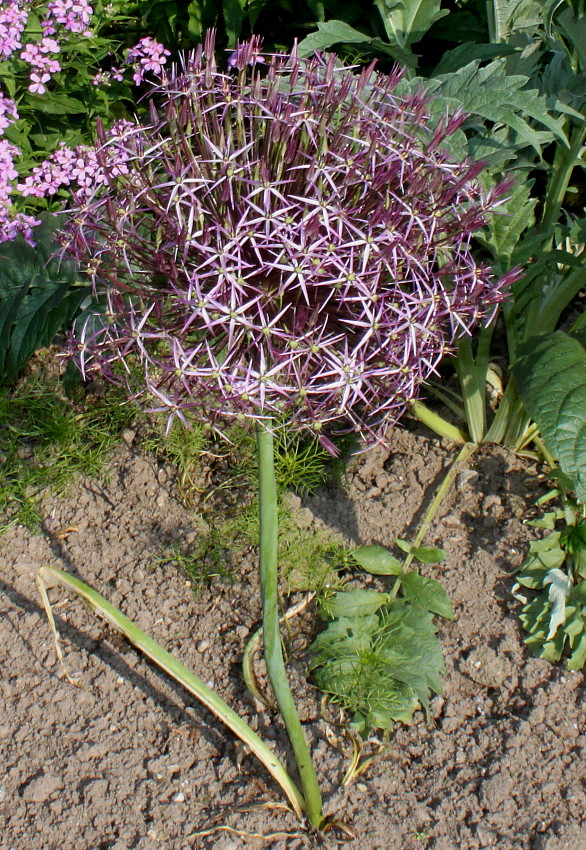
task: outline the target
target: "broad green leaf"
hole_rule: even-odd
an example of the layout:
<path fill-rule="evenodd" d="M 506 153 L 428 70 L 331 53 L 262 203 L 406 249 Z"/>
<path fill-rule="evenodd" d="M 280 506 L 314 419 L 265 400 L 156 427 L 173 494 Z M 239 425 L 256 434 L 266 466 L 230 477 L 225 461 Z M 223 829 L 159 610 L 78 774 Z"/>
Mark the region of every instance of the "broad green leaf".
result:
<path fill-rule="evenodd" d="M 520 347 L 518 357 L 513 367 L 519 394 L 529 414 L 535 421 L 550 452 L 556 457 L 563 472 L 573 481 L 578 496 L 582 502 L 586 502 L 586 351 L 579 341 L 559 330 L 551 334 L 530 339 Z"/>
<path fill-rule="evenodd" d="M 372 729 L 388 729 L 397 721 L 409 723 L 419 705 L 428 710 L 430 692 L 440 692 L 444 664 L 432 614 L 404 599 L 394 599 L 375 613 L 364 617 L 334 619 L 310 647 L 312 658 L 310 665 L 316 685 L 353 713 L 353 726 L 365 735 Z"/>
<path fill-rule="evenodd" d="M 367 546 L 362 546 L 352 551 L 352 556 L 361 567 L 366 571 L 372 574 L 381 575 L 399 575 L 403 572 L 401 562 L 391 554 L 388 550 L 381 546 L 375 545 L 369 545 Z"/>
<path fill-rule="evenodd" d="M 436 563 L 440 563 L 444 561 L 446 557 L 445 553 L 442 549 L 434 547 L 414 547 L 410 549 L 410 554 L 421 563 L 429 564 Z"/>
<path fill-rule="evenodd" d="M 415 547 L 407 541 L 397 538 L 395 542 L 398 547 L 405 552 L 422 563 L 439 563 L 446 559 L 445 552 L 439 548 L 431 547 Z"/>
<path fill-rule="evenodd" d="M 404 48 L 420 40 L 435 22 L 449 14 L 448 10 L 441 8 L 441 0 L 375 0 L 375 5 L 380 12 L 387 35 L 391 44 Z"/>
<path fill-rule="evenodd" d="M 402 577 L 401 586 L 405 598 L 427 610 L 451 620 L 455 617 L 452 603 L 447 593 L 439 582 L 429 577 L 422 576 L 413 570 Z"/>
<path fill-rule="evenodd" d="M 544 552 L 550 550 L 559 550 L 561 547 L 561 531 L 553 531 L 552 533 L 536 540 L 531 541 L 530 546 L 530 551 L 534 553 L 537 552 Z"/>
<path fill-rule="evenodd" d="M 311 56 L 314 52 L 327 50 L 337 44 L 361 44 L 386 53 L 391 56 L 398 62 L 407 66 L 414 67 L 416 63 L 416 57 L 408 51 L 394 45 L 389 45 L 379 39 L 373 38 L 360 32 L 342 21 L 333 20 L 317 23 L 318 31 L 310 34 L 298 44 L 298 54 L 302 57 Z"/>
<path fill-rule="evenodd" d="M 33 230 L 37 244 L 34 249 L 20 237 L 14 241 L 0 244 L 0 383 L 12 383 L 34 350 L 49 344 L 56 333 L 72 319 L 81 303 L 91 291 L 89 286 L 77 280 L 75 266 L 70 262 L 51 259 L 58 246 L 53 243 L 53 233 L 57 225 L 56 217 L 46 216 L 43 224 Z"/>
<path fill-rule="evenodd" d="M 350 591 L 340 591 L 335 594 L 333 598 L 329 599 L 323 604 L 323 608 L 327 611 L 329 618 L 366 616 L 375 612 L 388 600 L 388 595 L 375 590 L 358 589 Z"/>
<path fill-rule="evenodd" d="M 230 47 L 235 47 L 242 30 L 242 23 L 244 19 L 246 3 L 245 0 L 223 0 L 222 4 L 225 24 L 228 41 Z"/>
<path fill-rule="evenodd" d="M 574 645 L 572 653 L 567 664 L 568 669 L 572 671 L 577 671 L 582 669 L 586 663 L 586 632 L 583 631 L 580 636 L 578 641 Z"/>
<path fill-rule="evenodd" d="M 435 77 L 445 74 L 451 73 L 467 65 L 474 60 L 484 61 L 509 56 L 517 52 L 517 48 L 504 44 L 481 44 L 465 43 L 451 50 L 446 51 L 442 56 L 443 57 L 430 76 Z"/>
<path fill-rule="evenodd" d="M 557 16 L 557 22 L 566 38 L 570 41 L 577 54 L 582 71 L 586 70 L 586 16 L 582 14 L 579 18 L 574 16 L 574 11 L 569 5 Z"/>
<path fill-rule="evenodd" d="M 87 106 L 83 103 L 75 98 L 70 97 L 53 92 L 49 92 L 41 96 L 36 96 L 29 94 L 25 97 L 24 102 L 26 105 L 42 113 L 59 115 L 64 114 L 81 114 L 87 112 Z"/>

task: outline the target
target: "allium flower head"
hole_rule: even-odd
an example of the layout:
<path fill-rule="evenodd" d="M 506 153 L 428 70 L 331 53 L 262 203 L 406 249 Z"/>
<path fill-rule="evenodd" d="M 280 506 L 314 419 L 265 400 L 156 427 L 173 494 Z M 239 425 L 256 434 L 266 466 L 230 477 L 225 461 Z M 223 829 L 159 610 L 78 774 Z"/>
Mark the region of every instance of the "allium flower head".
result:
<path fill-rule="evenodd" d="M 239 46 L 226 73 L 215 65 L 213 33 L 204 45 L 154 90 L 151 127 L 125 125 L 121 134 L 102 138 L 98 156 L 106 182 L 81 199 L 65 239 L 69 249 L 92 271 L 97 291 L 107 297 L 106 319 L 88 323 L 76 344 L 84 372 L 100 369 L 112 378 L 111 366 L 133 352 L 143 361 L 146 391 L 173 417 L 187 410 L 204 419 L 226 416 L 280 417 L 293 429 L 310 429 L 332 450 L 325 433 L 335 421 L 378 439 L 400 415 L 453 342 L 455 334 L 468 331 L 476 320 L 491 316 L 509 281 L 497 281 L 470 254 L 470 241 L 496 200 L 482 195 L 475 181 L 480 165 L 453 163 L 442 150 L 443 140 L 460 126 L 460 116 L 430 127 L 424 97 L 396 95 L 400 71 L 378 76 L 372 65 L 361 71 L 341 66 L 333 56 L 272 55 L 261 63 L 258 38 Z M 112 171 L 113 150 L 124 157 L 125 171 Z"/>

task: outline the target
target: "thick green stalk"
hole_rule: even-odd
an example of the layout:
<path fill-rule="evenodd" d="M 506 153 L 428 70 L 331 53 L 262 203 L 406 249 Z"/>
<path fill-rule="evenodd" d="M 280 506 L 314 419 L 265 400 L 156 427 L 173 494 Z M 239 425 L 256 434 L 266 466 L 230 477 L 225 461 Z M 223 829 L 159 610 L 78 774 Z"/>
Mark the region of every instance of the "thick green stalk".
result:
<path fill-rule="evenodd" d="M 579 160 L 580 152 L 586 138 L 586 127 L 583 123 L 574 128 L 570 138 L 570 145 L 567 149 L 558 144 L 548 183 L 541 226 L 541 231 L 546 232 L 556 224 L 559 219 L 565 193 L 566 193 L 573 170 Z"/>
<path fill-rule="evenodd" d="M 438 414 L 433 411 L 420 401 L 411 402 L 411 411 L 417 419 L 440 436 L 444 437 L 457 443 L 466 443 L 469 439 L 468 435 L 461 429 L 450 423 Z"/>
<path fill-rule="evenodd" d="M 283 656 L 279 622 L 278 597 L 278 509 L 274 462 L 274 440 L 270 422 L 257 424 L 257 444 L 259 467 L 260 537 L 260 567 L 263 610 L 263 631 L 264 653 L 268 674 L 289 738 L 295 756 L 305 800 L 308 819 L 314 827 L 319 828 L 323 821 L 321 794 L 308 745 L 297 712 L 287 677 Z"/>

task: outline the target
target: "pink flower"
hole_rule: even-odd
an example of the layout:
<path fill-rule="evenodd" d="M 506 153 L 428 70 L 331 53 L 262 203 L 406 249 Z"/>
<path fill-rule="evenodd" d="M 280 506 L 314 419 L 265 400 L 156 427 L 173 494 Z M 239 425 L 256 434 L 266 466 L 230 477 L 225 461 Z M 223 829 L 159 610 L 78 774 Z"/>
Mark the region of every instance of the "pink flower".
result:
<path fill-rule="evenodd" d="M 44 73 L 40 76 L 33 72 L 30 76 L 31 83 L 29 86 L 29 92 L 40 94 L 44 94 L 46 91 L 45 83 L 47 83 L 51 78 L 50 74 Z"/>

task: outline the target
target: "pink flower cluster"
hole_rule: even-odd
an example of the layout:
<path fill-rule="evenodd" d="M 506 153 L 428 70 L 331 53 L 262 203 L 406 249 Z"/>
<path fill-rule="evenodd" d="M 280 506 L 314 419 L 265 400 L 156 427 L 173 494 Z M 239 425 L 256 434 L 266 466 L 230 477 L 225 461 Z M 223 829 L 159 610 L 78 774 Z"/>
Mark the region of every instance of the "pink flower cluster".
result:
<path fill-rule="evenodd" d="M 64 45 L 80 37 L 88 37 L 93 34 L 90 27 L 93 9 L 88 0 L 34 0 L 0 0 L 0 63 L 4 60 L 19 60 L 24 64 L 24 74 L 28 76 L 28 91 L 39 96 L 45 95 L 53 76 L 63 70 L 59 57 Z M 33 217 L 16 212 L 11 196 L 15 188 L 14 182 L 21 179 L 16 188 L 24 198 L 49 198 L 55 196 L 61 188 L 74 188 L 81 191 L 93 185 L 101 185 L 104 179 L 93 149 L 84 145 L 73 149 L 62 144 L 46 161 L 35 167 L 30 175 L 23 179 L 14 163 L 21 152 L 16 146 L 3 141 L 0 156 L 0 242 L 13 239 L 20 233 L 31 239 L 31 227 L 36 223 Z M 133 69 L 135 84 L 141 83 L 149 70 L 159 75 L 170 53 L 152 38 L 144 38 L 128 52 L 125 61 Z M 0 84 L 0 138 L 9 125 L 18 119 L 15 102 L 3 95 Z M 107 71 L 100 71 L 93 77 L 94 86 L 109 85 L 112 80 L 123 82 L 125 69 L 112 67 Z M 31 41 L 23 38 L 30 13 L 33 7 L 40 20 L 42 35 L 33 36 Z M 111 162 L 112 167 L 116 170 L 116 162 Z"/>
<path fill-rule="evenodd" d="M 81 34 L 88 37 L 92 35 L 89 25 L 93 10 L 86 0 L 52 0 L 47 5 L 47 16 L 42 25 L 45 35 L 55 34 L 58 30 L 57 25 L 61 25 L 67 32 Z"/>
<path fill-rule="evenodd" d="M 138 41 L 137 45 L 128 51 L 126 58 L 127 63 L 133 63 L 134 73 L 133 78 L 136 85 L 139 85 L 144 79 L 146 71 L 152 71 L 155 75 L 160 75 L 170 53 L 165 47 L 148 36 Z"/>
<path fill-rule="evenodd" d="M 14 101 L 6 97 L 0 93 L 0 136 L 3 135 L 4 131 L 7 127 L 18 119 L 18 115 L 16 105 Z"/>
<path fill-rule="evenodd" d="M 53 56 L 60 52 L 60 45 L 55 39 L 45 36 L 39 44 L 29 43 L 20 54 L 20 58 L 27 62 L 31 67 L 29 90 L 33 93 L 44 94 L 46 90 L 45 84 L 50 81 L 52 75 L 61 70 L 61 65 Z"/>
<path fill-rule="evenodd" d="M 103 166 L 98 160 L 95 148 L 81 145 L 73 149 L 63 144 L 48 159 L 33 169 L 32 174 L 16 186 L 23 196 L 41 198 L 53 196 L 63 187 L 70 187 L 76 191 L 76 198 L 91 194 L 96 186 L 106 185 L 107 180 Z M 118 121 L 106 134 L 106 138 L 111 140 L 106 161 L 109 175 L 118 176 L 127 172 L 126 163 L 130 157 L 122 147 L 122 142 L 128 129 L 135 126 L 125 121 Z"/>
<path fill-rule="evenodd" d="M 93 274 L 96 290 L 108 304 L 100 319 L 89 319 L 76 341 L 76 355 L 86 375 L 100 370 L 108 379 L 120 380 L 112 365 L 134 353 L 145 371 L 126 370 L 131 391 L 148 395 L 172 419 L 190 414 L 220 428 L 225 417 L 286 418 L 288 430 L 311 430 L 329 451 L 336 451 L 326 432 L 335 427 L 353 428 L 370 441 L 383 438 L 459 335 L 493 314 L 516 275 L 496 279 L 471 253 L 471 239 L 502 199 L 506 185 L 485 196 L 477 180 L 482 165 L 452 162 L 443 151 L 445 139 L 461 127 L 462 114 L 433 124 L 423 95 L 399 96 L 400 72 L 377 76 L 372 65 L 360 72 L 337 65 L 334 55 L 299 59 L 296 54 L 267 56 L 264 69 L 259 61 L 257 38 L 240 46 L 230 75 L 216 65 L 214 34 L 209 32 L 205 43 L 162 83 L 151 102 L 150 125 L 125 129 L 125 140 L 101 138 L 97 156 L 108 179 L 82 198 L 67 223 L 63 247 Z M 125 176 L 116 179 L 107 165 L 112 149 L 127 155 Z"/>
<path fill-rule="evenodd" d="M 52 0 L 47 4 L 45 19 L 41 21 L 43 36 L 39 43 L 32 42 L 25 45 L 19 57 L 31 66 L 29 91 L 41 95 L 45 93 L 47 84 L 55 73 L 61 71 L 61 65 L 55 57 L 60 51 L 59 42 L 50 36 L 57 35 L 64 40 L 72 33 L 91 36 L 93 32 L 88 28 L 93 9 L 85 0 Z M 9 58 L 23 46 L 21 38 L 26 25 L 31 7 L 31 3 L 21 0 L 6 0 L 2 5 L 0 13 L 0 57 Z"/>
<path fill-rule="evenodd" d="M 34 217 L 22 214 L 15 213 L 11 202 L 12 182 L 19 176 L 14 164 L 15 159 L 20 153 L 18 148 L 5 139 L 0 138 L 0 241 L 13 240 L 20 232 L 28 242 L 32 242 L 32 227 L 38 223 Z M 4 135 L 4 130 L 18 119 L 18 115 L 15 102 L 0 93 L 0 137 Z"/>
<path fill-rule="evenodd" d="M 1 5 L 0 10 L 0 57 L 8 58 L 18 49 L 22 46 L 21 35 L 25 28 L 29 13 L 30 7 L 29 3 L 20 2 L 20 0 L 4 0 Z"/>

